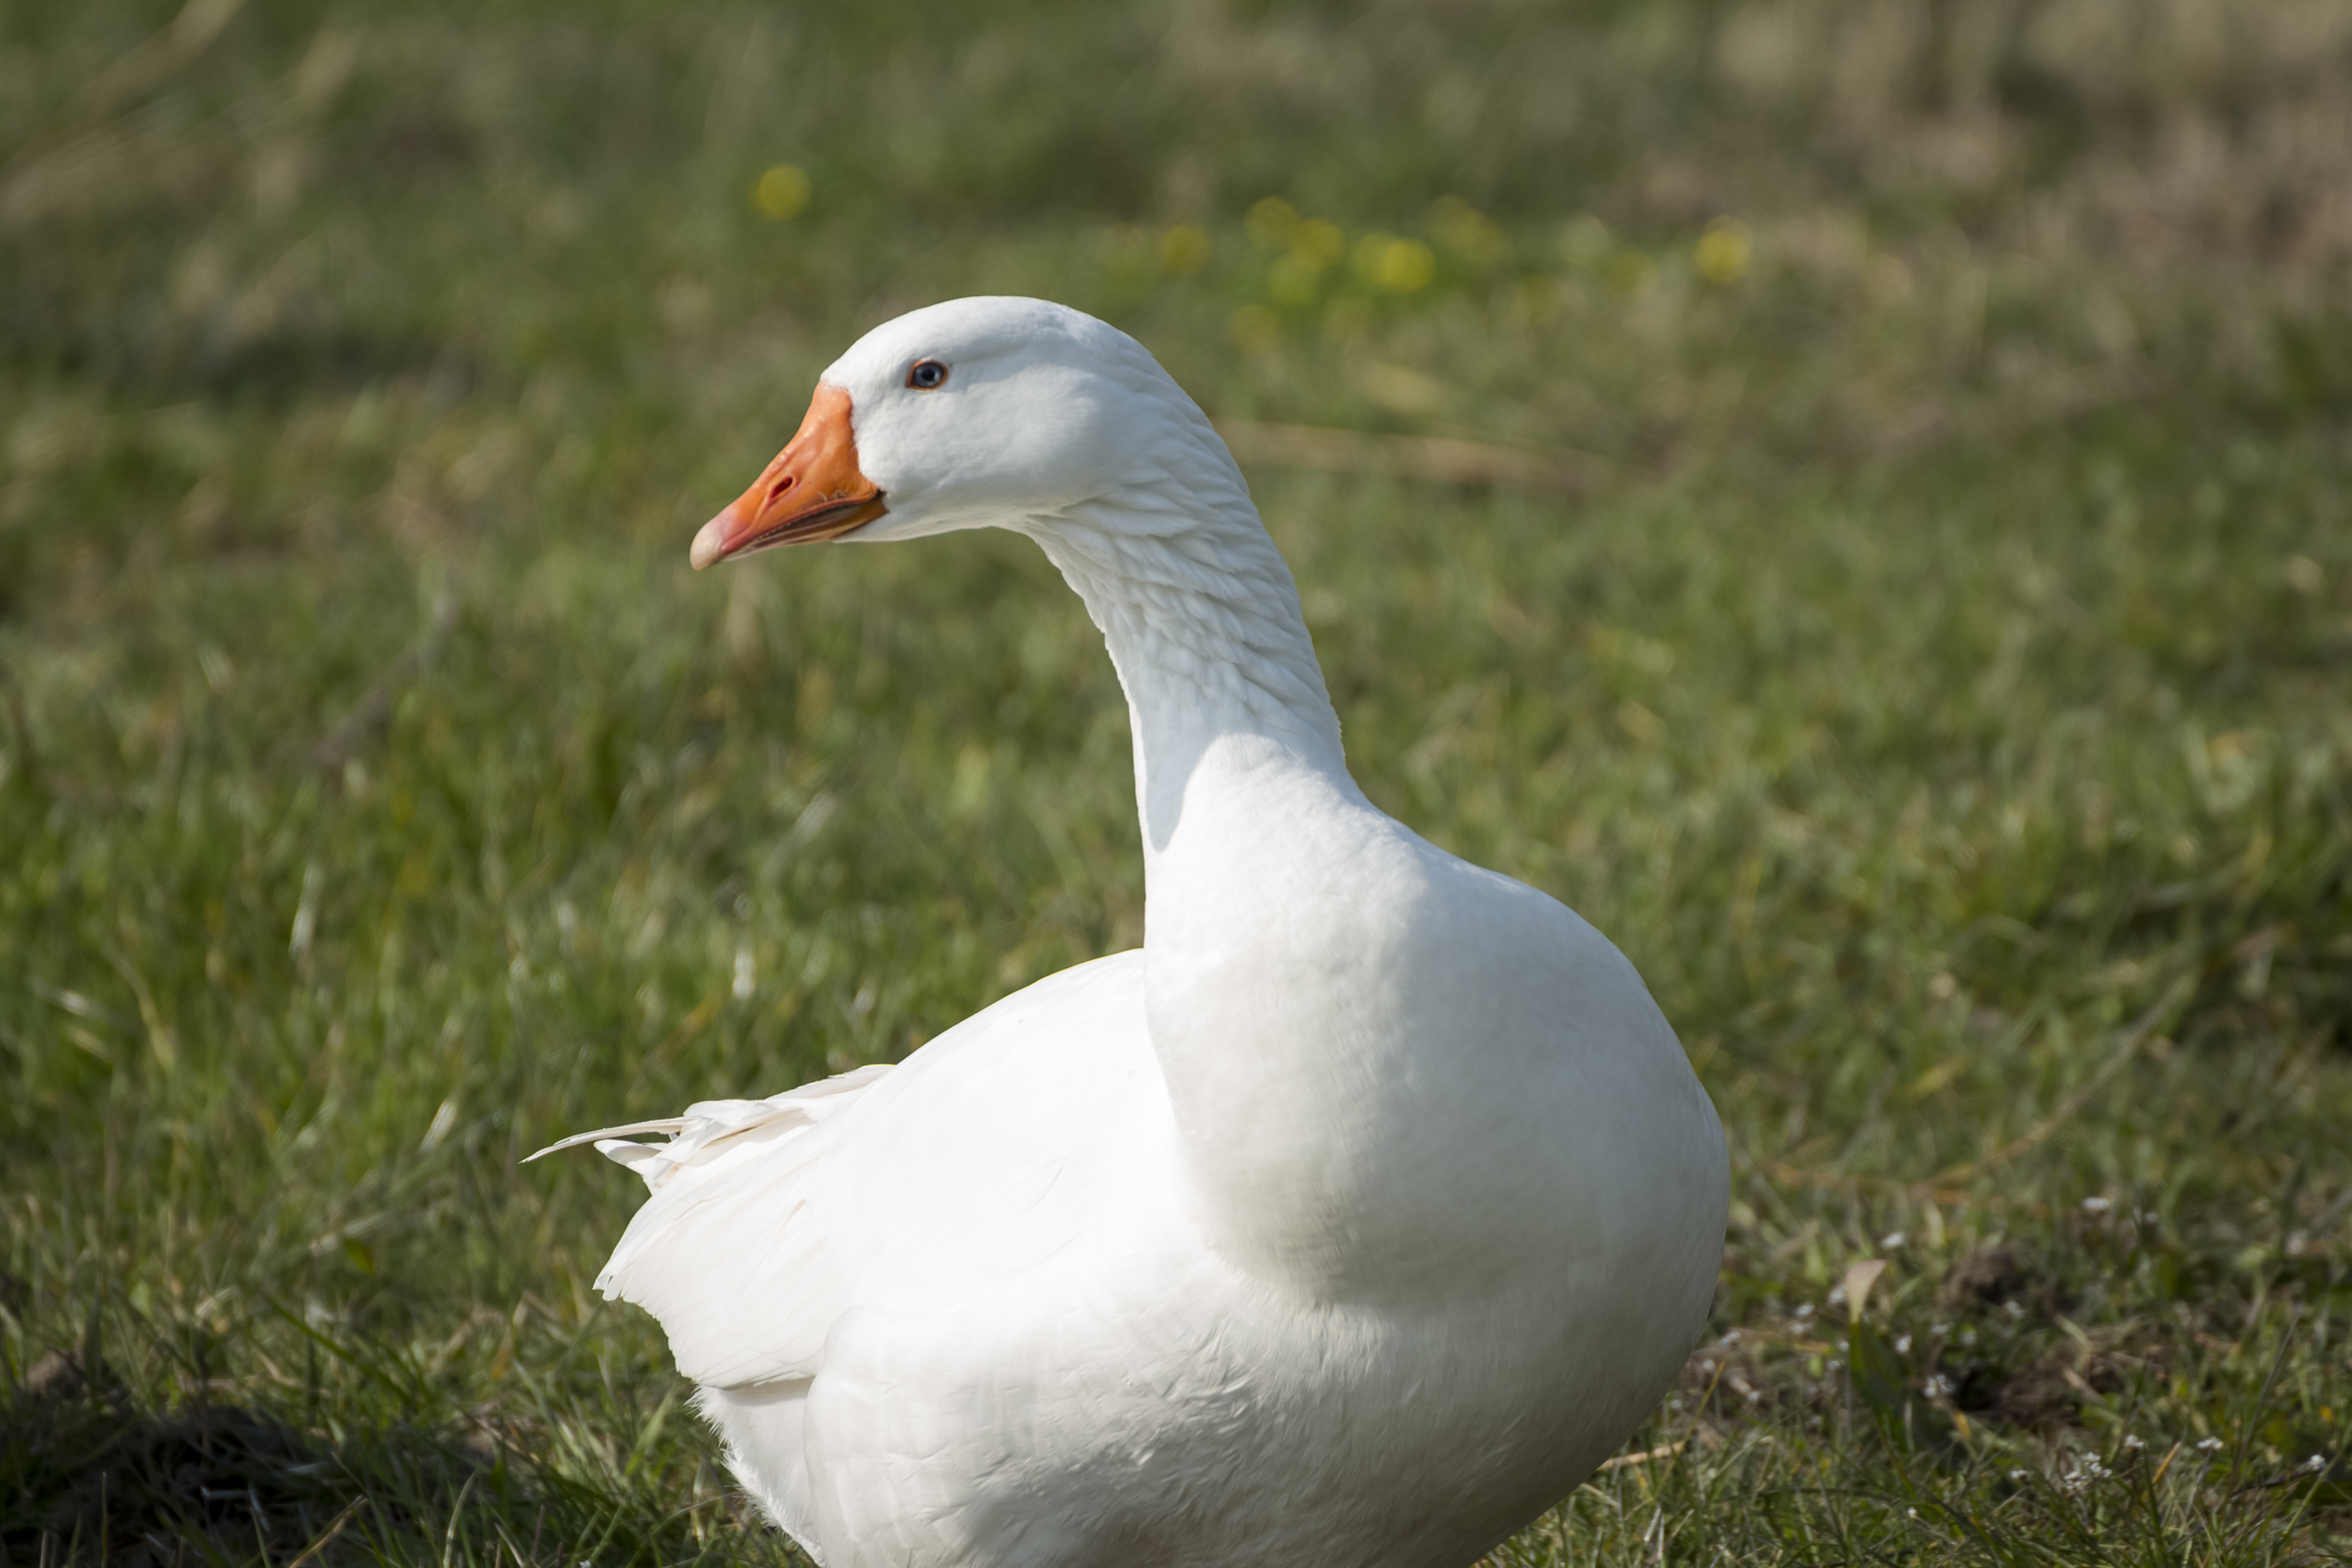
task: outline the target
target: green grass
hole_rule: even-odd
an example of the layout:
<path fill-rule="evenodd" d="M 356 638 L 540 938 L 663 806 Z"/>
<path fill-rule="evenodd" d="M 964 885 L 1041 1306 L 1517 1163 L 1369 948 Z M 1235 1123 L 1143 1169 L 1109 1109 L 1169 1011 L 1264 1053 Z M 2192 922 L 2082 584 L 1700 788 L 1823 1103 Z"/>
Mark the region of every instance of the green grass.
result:
<path fill-rule="evenodd" d="M 1298 576 L 1360 780 L 1433 839 L 1558 893 L 1612 935 L 1648 976 L 1722 1110 L 1735 1154 L 1733 1223 L 1712 1338 L 1622 1463 L 1498 1554 L 1499 1563 L 2257 1564 L 2342 1561 L 2352 1520 L 2352 706 L 2351 13 L 2305 0 L 1397 6 L 346 7 L 21 4 L 0 25 L 0 1553 L 12 1561 L 551 1563 L 788 1561 L 734 1496 L 647 1321 L 588 1287 L 640 1189 L 593 1157 L 516 1163 L 560 1134 L 894 1057 L 1029 979 L 1140 939 L 1141 889 L 1122 709 L 1096 635 L 1045 562 L 1011 537 L 800 552 L 694 577 L 685 542 L 789 434 L 815 373 L 867 324 L 934 297 L 999 289 L 1055 296 L 1135 331 L 1218 416 L 1370 433 L 1341 472 L 1252 463 L 1258 500 Z M 1556 457 L 1569 488 L 1443 484 L 1382 471 L 1430 436 Z M 754 187 L 779 163 L 806 175 L 805 210 L 767 216 Z M 1853 1322 L 1831 1292 L 1870 1258 L 1888 1263 Z"/>

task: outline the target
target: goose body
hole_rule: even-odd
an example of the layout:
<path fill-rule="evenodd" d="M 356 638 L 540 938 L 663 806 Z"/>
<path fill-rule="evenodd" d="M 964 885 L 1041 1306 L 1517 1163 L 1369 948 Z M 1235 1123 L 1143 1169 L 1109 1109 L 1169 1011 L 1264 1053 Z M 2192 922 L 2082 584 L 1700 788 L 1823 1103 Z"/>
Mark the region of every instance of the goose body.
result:
<path fill-rule="evenodd" d="M 1607 940 L 1552 898 L 1434 847 L 1371 805 L 1350 779 L 1290 577 L 1209 422 L 1139 344 L 1097 320 L 1043 301 L 982 298 L 927 308 L 873 331 L 823 375 L 807 423 L 757 485 L 697 537 L 696 564 L 803 539 L 891 540 L 982 525 L 1013 528 L 1041 543 L 1102 627 L 1130 705 L 1148 876 L 1145 946 L 1063 972 L 1002 1000 L 908 1057 L 762 1100 L 708 1102 L 673 1120 L 587 1135 L 652 1187 L 598 1283 L 655 1313 L 747 1489 L 824 1567 L 1461 1568 L 1563 1496 L 1635 1427 L 1680 1368 L 1709 1305 L 1727 1207 L 1726 1152 L 1713 1109 L 1637 973 Z"/>

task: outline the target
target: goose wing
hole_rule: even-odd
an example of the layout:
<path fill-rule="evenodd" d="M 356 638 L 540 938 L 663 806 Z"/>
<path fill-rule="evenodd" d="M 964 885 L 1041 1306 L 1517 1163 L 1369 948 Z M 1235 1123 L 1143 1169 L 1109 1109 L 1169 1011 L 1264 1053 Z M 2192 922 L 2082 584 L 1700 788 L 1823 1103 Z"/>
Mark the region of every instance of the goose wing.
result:
<path fill-rule="evenodd" d="M 1142 954 L 1135 951 L 1076 966 L 1001 1000 L 891 1067 L 869 1067 L 763 1100 L 710 1101 L 689 1108 L 667 1145 L 622 1142 L 623 1128 L 579 1136 L 645 1177 L 651 1190 L 596 1283 L 608 1297 L 639 1303 L 661 1321 L 682 1374 L 721 1389 L 807 1379 L 819 1372 L 827 1336 L 844 1311 L 882 1290 L 894 1310 L 941 1307 L 1033 1265 L 1067 1244 L 1086 1222 L 1111 1127 L 1129 1120 L 1107 1112 L 1157 1086 L 1142 1018 Z M 635 1126 L 669 1132 L 669 1121 Z"/>

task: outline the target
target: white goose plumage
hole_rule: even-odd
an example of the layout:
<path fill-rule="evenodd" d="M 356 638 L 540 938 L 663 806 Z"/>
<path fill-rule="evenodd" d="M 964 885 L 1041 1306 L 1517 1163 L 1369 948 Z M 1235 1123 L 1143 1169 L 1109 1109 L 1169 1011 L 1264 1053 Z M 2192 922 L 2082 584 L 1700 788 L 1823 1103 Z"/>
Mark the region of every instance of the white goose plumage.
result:
<path fill-rule="evenodd" d="M 597 1283 L 657 1317 L 746 1487 L 825 1567 L 1461 1568 L 1565 1494 L 1635 1427 L 1680 1368 L 1709 1307 L 1728 1199 L 1725 1148 L 1714 1110 L 1637 973 L 1607 940 L 1553 899 L 1439 850 L 1372 806 L 1351 780 L 1291 578 L 1209 421 L 1136 342 L 1093 318 L 1040 300 L 974 298 L 920 310 L 873 331 L 823 375 L 807 423 L 755 487 L 697 537 L 695 563 L 812 538 L 898 539 L 984 525 L 1027 533 L 1058 566 L 1102 630 L 1129 702 L 1149 884 L 1145 946 L 1058 973 L 992 1005 L 909 1056 L 762 1100 L 698 1103 L 679 1119 L 586 1135 L 653 1189 Z"/>

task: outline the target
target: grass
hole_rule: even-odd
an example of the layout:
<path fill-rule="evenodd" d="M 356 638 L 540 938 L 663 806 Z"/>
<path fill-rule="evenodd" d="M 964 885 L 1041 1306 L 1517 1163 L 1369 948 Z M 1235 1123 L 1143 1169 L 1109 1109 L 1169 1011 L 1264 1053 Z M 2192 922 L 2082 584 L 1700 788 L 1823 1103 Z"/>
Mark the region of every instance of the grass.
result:
<path fill-rule="evenodd" d="M 1056 296 L 1134 330 L 1224 419 L 1296 574 L 1367 791 L 1439 841 L 1558 893 L 1612 934 L 1648 976 L 1722 1110 L 1735 1154 L 1734 1219 L 1711 1338 L 1627 1455 L 1496 1555 L 1499 1563 L 2306 1564 L 2346 1555 L 2352 1298 L 2352 12 L 2317 0 L 1389 6 L 443 7 L 18 5 L 0 19 L 0 1548 L 12 1562 L 788 1562 L 731 1490 L 647 1321 L 588 1289 L 638 1189 L 601 1161 L 516 1162 L 559 1134 L 896 1057 L 1014 985 L 1140 938 L 1141 885 L 1118 689 L 1079 605 L 1017 540 L 804 552 L 696 578 L 684 542 L 789 433 L 815 372 L 867 324 L 929 298 L 996 289 Z M 1470 477 L 1422 479 L 1436 439 Z"/>

